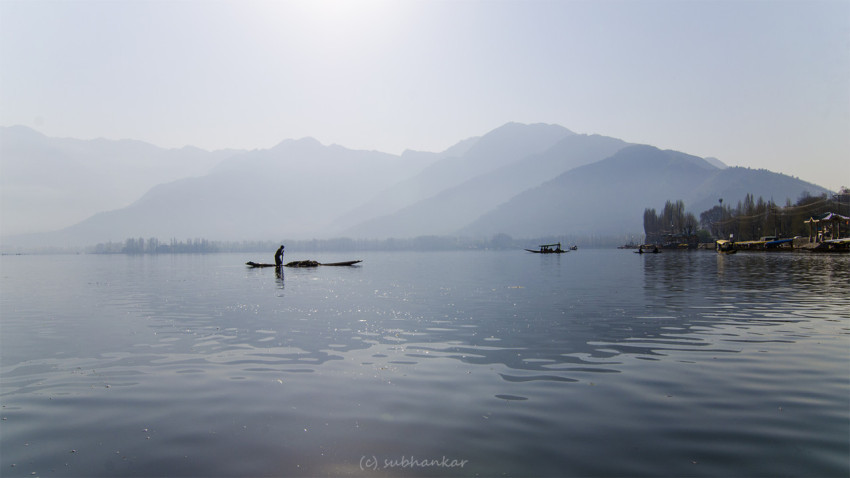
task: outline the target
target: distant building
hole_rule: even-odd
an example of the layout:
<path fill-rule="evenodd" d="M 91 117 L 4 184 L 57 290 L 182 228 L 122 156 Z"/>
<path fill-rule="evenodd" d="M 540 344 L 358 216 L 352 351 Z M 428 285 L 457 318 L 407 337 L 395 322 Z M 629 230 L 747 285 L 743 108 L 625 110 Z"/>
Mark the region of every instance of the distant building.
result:
<path fill-rule="evenodd" d="M 846 236 L 850 236 L 850 218 L 833 212 L 828 212 L 820 215 L 811 217 L 803 222 L 809 226 L 809 241 L 818 243 L 831 240 L 840 239 Z"/>

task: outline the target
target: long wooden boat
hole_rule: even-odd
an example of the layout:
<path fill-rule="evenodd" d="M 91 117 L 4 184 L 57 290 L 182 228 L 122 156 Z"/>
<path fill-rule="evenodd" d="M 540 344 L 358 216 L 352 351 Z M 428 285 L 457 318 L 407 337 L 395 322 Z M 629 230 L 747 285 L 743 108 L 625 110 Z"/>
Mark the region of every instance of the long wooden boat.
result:
<path fill-rule="evenodd" d="M 331 263 L 320 263 L 316 261 L 308 260 L 302 261 L 295 261 L 284 264 L 281 265 L 284 267 L 302 267 L 335 266 L 352 266 L 363 261 L 361 260 L 348 261 Z M 253 268 L 276 267 L 282 267 L 275 264 L 265 263 L 258 263 L 251 261 L 247 261 L 246 266 Z"/>
<path fill-rule="evenodd" d="M 330 266 L 352 266 L 361 262 L 363 260 L 346 261 L 342 262 L 328 263 L 320 263 L 316 261 L 310 260 L 305 260 L 301 261 L 293 261 L 283 265 L 286 267 L 304 268 L 307 267 Z"/>
<path fill-rule="evenodd" d="M 361 262 L 363 261 L 361 260 L 356 260 L 352 261 L 348 261 L 331 263 L 322 263 L 319 265 L 326 266 L 352 266 Z"/>
<path fill-rule="evenodd" d="M 567 250 L 563 250 L 560 243 L 553 244 L 547 244 L 538 246 L 540 250 L 524 249 L 529 252 L 541 254 L 559 254 L 568 252 Z"/>

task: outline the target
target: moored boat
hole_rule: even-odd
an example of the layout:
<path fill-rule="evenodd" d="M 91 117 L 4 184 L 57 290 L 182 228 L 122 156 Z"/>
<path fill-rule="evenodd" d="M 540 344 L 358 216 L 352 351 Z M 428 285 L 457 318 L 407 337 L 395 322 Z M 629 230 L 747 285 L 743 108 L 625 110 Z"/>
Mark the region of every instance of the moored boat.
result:
<path fill-rule="evenodd" d="M 734 242 L 727 240 L 717 240 L 715 244 L 715 248 L 718 253 L 727 254 L 733 254 L 737 252 Z"/>

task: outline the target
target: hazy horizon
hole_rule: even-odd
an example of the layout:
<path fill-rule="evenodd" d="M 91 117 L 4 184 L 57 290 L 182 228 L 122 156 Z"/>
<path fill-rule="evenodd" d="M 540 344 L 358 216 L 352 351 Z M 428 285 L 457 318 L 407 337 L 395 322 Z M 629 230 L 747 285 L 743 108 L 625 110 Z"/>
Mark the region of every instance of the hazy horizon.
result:
<path fill-rule="evenodd" d="M 300 239 L 343 237 L 362 239 L 460 235 L 480 238 L 503 234 L 519 237 L 540 237 L 589 234 L 616 237 L 638 233 L 643 208 L 660 208 L 667 200 L 681 200 L 695 215 L 716 205 L 719 197 L 731 205 L 749 195 L 782 203 L 829 192 L 821 187 L 784 174 L 748 168 L 723 168 L 695 156 L 604 136 L 578 134 L 558 125 L 509 123 L 440 153 L 418 152 L 403 156 L 324 145 L 314 139 L 284 140 L 272 149 L 210 152 L 192 148 L 166 150 L 140 141 L 83 140 L 46 137 L 25 127 L 0 127 L 2 236 L 18 244 L 77 245 L 122 241 L 129 237 L 181 238 L 188 237 L 233 241 L 275 238 Z M 25 236 L 19 234 L 51 232 L 56 234 Z"/>

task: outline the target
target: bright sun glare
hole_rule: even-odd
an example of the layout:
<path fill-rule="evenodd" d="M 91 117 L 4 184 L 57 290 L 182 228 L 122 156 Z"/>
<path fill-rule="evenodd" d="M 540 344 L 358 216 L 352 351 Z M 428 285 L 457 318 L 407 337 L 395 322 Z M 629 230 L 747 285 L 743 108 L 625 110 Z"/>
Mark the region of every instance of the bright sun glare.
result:
<path fill-rule="evenodd" d="M 326 28 L 340 28 L 346 25 L 358 25 L 379 23 L 394 2 L 386 0 L 306 0 L 291 2 L 280 2 L 279 5 L 289 7 L 306 17 L 308 21 L 320 24 Z"/>

